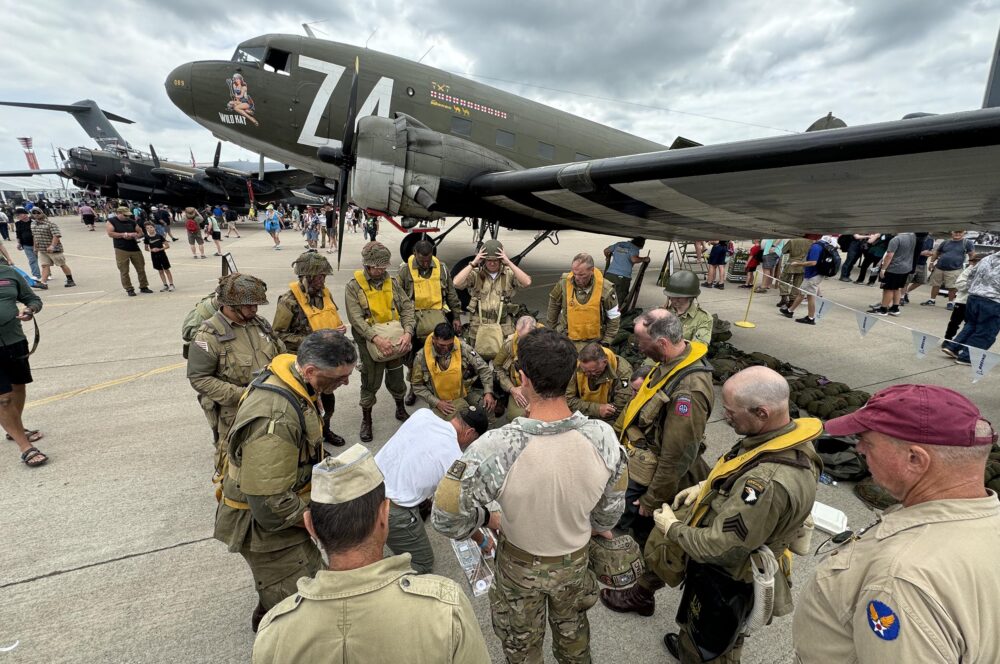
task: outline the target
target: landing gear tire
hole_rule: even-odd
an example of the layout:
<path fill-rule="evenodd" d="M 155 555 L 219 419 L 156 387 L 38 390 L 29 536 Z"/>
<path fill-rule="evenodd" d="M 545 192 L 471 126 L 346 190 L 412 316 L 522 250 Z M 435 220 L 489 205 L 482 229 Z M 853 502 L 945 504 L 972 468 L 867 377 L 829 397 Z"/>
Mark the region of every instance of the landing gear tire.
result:
<path fill-rule="evenodd" d="M 466 288 L 460 289 L 456 288 L 456 292 L 460 300 L 463 310 L 467 310 L 468 305 L 471 300 L 471 296 Z M 457 261 L 452 270 L 452 275 L 459 274 L 475 257 L 470 255 Z"/>
<path fill-rule="evenodd" d="M 420 240 L 424 239 L 424 233 L 407 233 L 401 242 L 400 247 L 401 261 L 407 261 L 412 254 L 415 246 Z"/>

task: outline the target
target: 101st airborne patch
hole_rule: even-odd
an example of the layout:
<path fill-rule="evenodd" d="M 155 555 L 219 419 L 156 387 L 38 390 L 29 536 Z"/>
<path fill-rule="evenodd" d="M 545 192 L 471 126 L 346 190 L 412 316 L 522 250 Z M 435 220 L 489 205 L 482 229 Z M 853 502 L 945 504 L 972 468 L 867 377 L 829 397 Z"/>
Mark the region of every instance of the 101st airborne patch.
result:
<path fill-rule="evenodd" d="M 744 503 L 748 505 L 753 505 L 757 503 L 766 488 L 764 482 L 751 478 L 746 481 L 741 497 Z"/>

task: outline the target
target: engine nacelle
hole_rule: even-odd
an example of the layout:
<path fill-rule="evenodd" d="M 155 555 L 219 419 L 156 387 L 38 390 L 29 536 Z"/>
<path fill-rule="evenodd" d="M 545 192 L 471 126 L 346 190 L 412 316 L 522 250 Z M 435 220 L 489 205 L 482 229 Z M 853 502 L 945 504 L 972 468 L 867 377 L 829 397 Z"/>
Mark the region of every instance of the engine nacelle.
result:
<path fill-rule="evenodd" d="M 518 165 L 501 155 L 464 139 L 410 124 L 404 116 L 393 119 L 377 116 L 366 116 L 359 121 L 356 137 L 356 164 L 350 180 L 350 198 L 357 206 L 383 211 L 390 215 L 427 219 L 441 218 L 445 216 L 438 203 L 442 180 L 452 184 L 466 182 L 483 173 L 519 169 Z"/>

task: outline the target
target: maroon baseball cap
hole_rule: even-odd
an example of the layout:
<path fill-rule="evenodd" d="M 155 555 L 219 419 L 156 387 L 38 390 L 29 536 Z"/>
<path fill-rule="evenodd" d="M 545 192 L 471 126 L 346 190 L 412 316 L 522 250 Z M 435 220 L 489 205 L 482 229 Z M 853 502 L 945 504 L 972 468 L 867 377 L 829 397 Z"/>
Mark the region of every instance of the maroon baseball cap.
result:
<path fill-rule="evenodd" d="M 873 395 L 865 406 L 852 413 L 827 421 L 824 426 L 827 433 L 835 436 L 852 435 L 868 431 L 873 431 L 902 440 L 921 444 L 963 447 L 992 444 L 997 438 L 995 430 L 992 435 L 976 437 L 975 431 L 978 421 L 983 419 L 978 408 L 966 397 L 951 389 L 930 385 L 902 384 L 883 389 Z"/>

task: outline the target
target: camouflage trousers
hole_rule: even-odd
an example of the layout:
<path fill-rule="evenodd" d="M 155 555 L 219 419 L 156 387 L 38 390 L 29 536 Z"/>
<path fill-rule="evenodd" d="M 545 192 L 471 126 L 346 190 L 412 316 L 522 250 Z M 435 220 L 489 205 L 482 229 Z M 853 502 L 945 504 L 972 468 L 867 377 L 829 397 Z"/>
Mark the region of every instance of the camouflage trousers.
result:
<path fill-rule="evenodd" d="M 406 385 L 404 377 L 404 358 L 400 358 L 387 362 L 376 362 L 368 352 L 366 341 L 363 337 L 354 336 L 359 357 L 359 368 L 361 373 L 360 406 L 364 408 L 369 408 L 375 405 L 377 393 L 382 384 L 384 375 L 386 387 L 394 399 L 404 399 L 406 392 Z"/>
<path fill-rule="evenodd" d="M 312 540 L 306 540 L 296 545 L 270 552 L 256 552 L 245 550 L 240 552 L 249 566 L 253 576 L 260 603 L 265 610 L 269 610 L 279 602 L 297 592 L 297 582 L 299 578 L 313 576 L 324 567 L 321 554 Z"/>
<path fill-rule="evenodd" d="M 558 663 L 591 663 L 589 644 L 590 631 L 586 611 L 597 602 L 598 586 L 595 575 L 589 570 L 586 549 L 579 555 L 567 555 L 557 562 L 542 561 L 528 562 L 529 556 L 502 540 L 496 556 L 496 573 L 494 583 L 490 590 L 491 609 L 494 632 L 500 638 L 508 663 L 541 664 L 546 618 L 552 630 L 553 653 Z"/>

